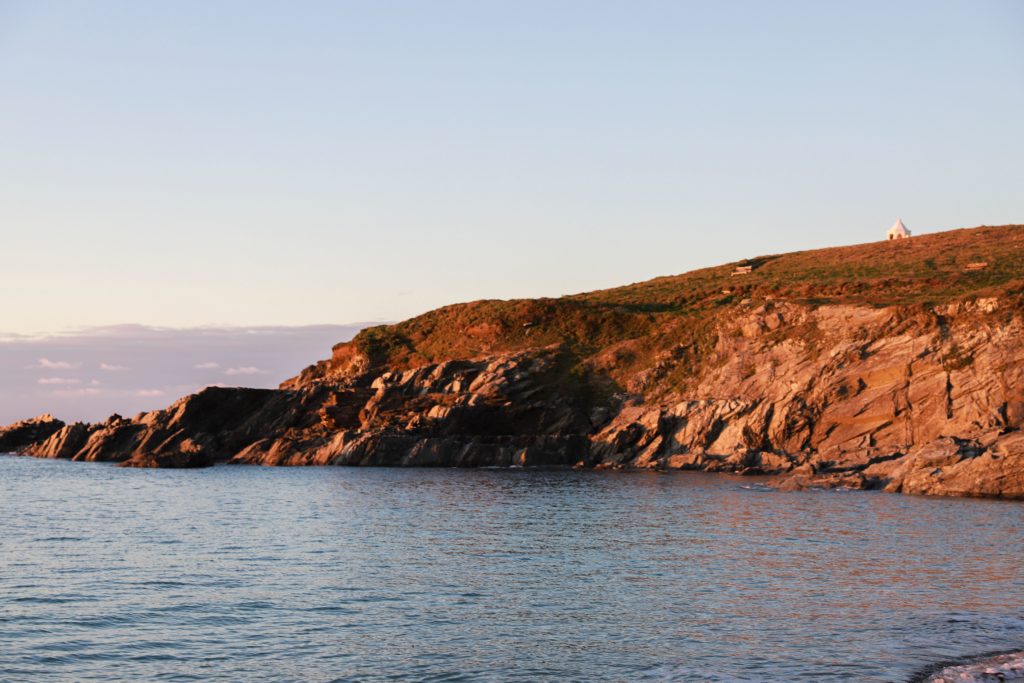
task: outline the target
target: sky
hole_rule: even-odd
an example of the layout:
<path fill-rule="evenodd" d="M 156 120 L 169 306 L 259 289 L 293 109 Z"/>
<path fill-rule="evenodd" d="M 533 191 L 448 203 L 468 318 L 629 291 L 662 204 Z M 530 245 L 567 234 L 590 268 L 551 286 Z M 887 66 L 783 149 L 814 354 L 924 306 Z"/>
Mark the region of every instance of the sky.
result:
<path fill-rule="evenodd" d="M 179 329 L 124 325 L 83 330 L 42 337 L 8 337 L 0 342 L 0 426 L 48 412 L 66 421 L 102 421 L 115 412 L 129 418 L 140 412 L 166 407 L 178 398 L 209 386 L 244 386 L 273 388 L 318 359 L 329 357 L 332 344 L 350 339 L 360 327 L 331 325 L 287 327 L 218 328 Z"/>
<path fill-rule="evenodd" d="M 318 325 L 400 319 L 459 300 L 559 295 L 619 285 L 756 255 L 880 239 L 898 216 L 915 232 L 1024 221 L 1024 2 L 1009 1 L 761 2 L 555 1 L 317 2 L 69 2 L 0 0 L 0 334 L 40 335 L 123 323 L 168 328 Z"/>

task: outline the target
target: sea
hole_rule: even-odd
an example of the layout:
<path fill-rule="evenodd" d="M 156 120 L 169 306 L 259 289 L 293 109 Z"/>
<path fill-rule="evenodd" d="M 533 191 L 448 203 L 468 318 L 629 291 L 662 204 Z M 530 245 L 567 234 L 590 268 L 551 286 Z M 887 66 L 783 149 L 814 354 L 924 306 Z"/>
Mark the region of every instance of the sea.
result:
<path fill-rule="evenodd" d="M 1024 503 L 845 491 L 778 492 L 756 479 L 701 473 L 608 472 L 512 469 L 275 468 L 224 465 L 202 470 L 128 470 L 100 464 L 0 456 L 0 681 L 906 681 L 930 664 L 976 654 L 1024 648 Z"/>

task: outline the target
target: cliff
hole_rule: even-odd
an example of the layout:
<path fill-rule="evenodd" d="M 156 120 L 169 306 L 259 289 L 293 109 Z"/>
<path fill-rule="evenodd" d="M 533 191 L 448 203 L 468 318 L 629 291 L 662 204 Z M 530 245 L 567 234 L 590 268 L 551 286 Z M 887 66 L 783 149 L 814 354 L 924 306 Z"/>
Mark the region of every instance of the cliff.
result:
<path fill-rule="evenodd" d="M 554 299 L 473 302 L 443 308 L 398 324 L 367 329 L 275 390 L 209 388 L 159 411 L 93 425 L 67 425 L 46 417 L 0 430 L 4 448 L 42 457 L 116 461 L 128 466 L 201 466 L 219 462 L 283 465 L 534 466 L 677 468 L 777 475 L 779 487 L 838 486 L 930 494 L 1024 497 L 1024 344 L 1024 226 L 1003 226 L 951 231 L 904 240 L 763 257 L 614 289 Z"/>

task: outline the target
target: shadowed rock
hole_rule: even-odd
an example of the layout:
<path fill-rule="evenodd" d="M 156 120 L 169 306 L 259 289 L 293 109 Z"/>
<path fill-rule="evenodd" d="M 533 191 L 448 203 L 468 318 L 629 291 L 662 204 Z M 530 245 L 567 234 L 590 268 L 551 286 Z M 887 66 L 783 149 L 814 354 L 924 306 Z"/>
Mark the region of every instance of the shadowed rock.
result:
<path fill-rule="evenodd" d="M 14 423 L 0 429 L 0 452 L 14 452 L 45 440 L 65 427 L 65 423 L 48 414 L 44 414 L 36 417 Z"/>
<path fill-rule="evenodd" d="M 40 457 L 122 462 L 127 466 L 188 467 L 220 462 L 275 465 L 486 466 L 561 466 L 695 470 L 776 475 L 780 488 L 832 487 L 871 488 L 914 494 L 1024 498 L 1024 379 L 1023 228 L 1006 226 L 919 237 L 901 244 L 871 245 L 762 258 L 739 292 L 726 267 L 558 300 L 471 303 L 444 308 L 394 326 L 371 328 L 274 390 L 211 388 L 130 420 L 115 416 L 103 423 L 66 425 L 47 416 L 0 430 L 4 448 Z M 933 261 L 953 244 L 967 245 L 993 265 L 981 276 L 952 263 L 940 279 Z M 777 294 L 804 291 L 812 277 L 818 285 L 815 298 Z M 878 278 L 878 261 L 901 276 Z"/>

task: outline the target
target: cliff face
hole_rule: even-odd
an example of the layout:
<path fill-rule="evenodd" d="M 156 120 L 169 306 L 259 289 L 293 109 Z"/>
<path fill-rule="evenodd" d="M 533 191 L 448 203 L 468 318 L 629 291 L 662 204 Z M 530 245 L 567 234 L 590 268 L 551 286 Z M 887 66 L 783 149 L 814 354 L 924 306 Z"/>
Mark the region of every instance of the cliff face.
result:
<path fill-rule="evenodd" d="M 654 406 L 641 402 L 625 407 L 592 439 L 591 460 L 597 465 L 612 463 L 635 467 L 659 467 L 790 475 L 782 486 L 839 486 L 919 493 L 1024 497 L 1024 442 L 1016 431 L 1024 421 L 1024 330 L 1019 309 L 1008 316 L 998 314 L 999 299 L 984 299 L 929 311 L 835 306 L 813 308 L 789 305 L 760 308 L 738 318 L 723 331 L 699 383 L 679 402 Z M 801 328 L 807 333 L 804 337 L 788 331 Z"/>
<path fill-rule="evenodd" d="M 1024 497 L 1024 381 L 1023 228 L 1011 226 L 939 234 L 905 241 L 753 259 L 751 275 L 732 276 L 730 266 L 565 299 L 464 304 L 441 309 L 401 324 L 367 330 L 276 390 L 208 389 L 159 411 L 93 425 L 66 425 L 46 417 L 0 430 L 3 448 L 41 457 L 118 461 L 127 466 L 201 466 L 218 462 L 300 465 L 518 466 L 557 465 L 701 470 L 777 474 L 780 487 L 841 486 L 919 493 Z"/>

